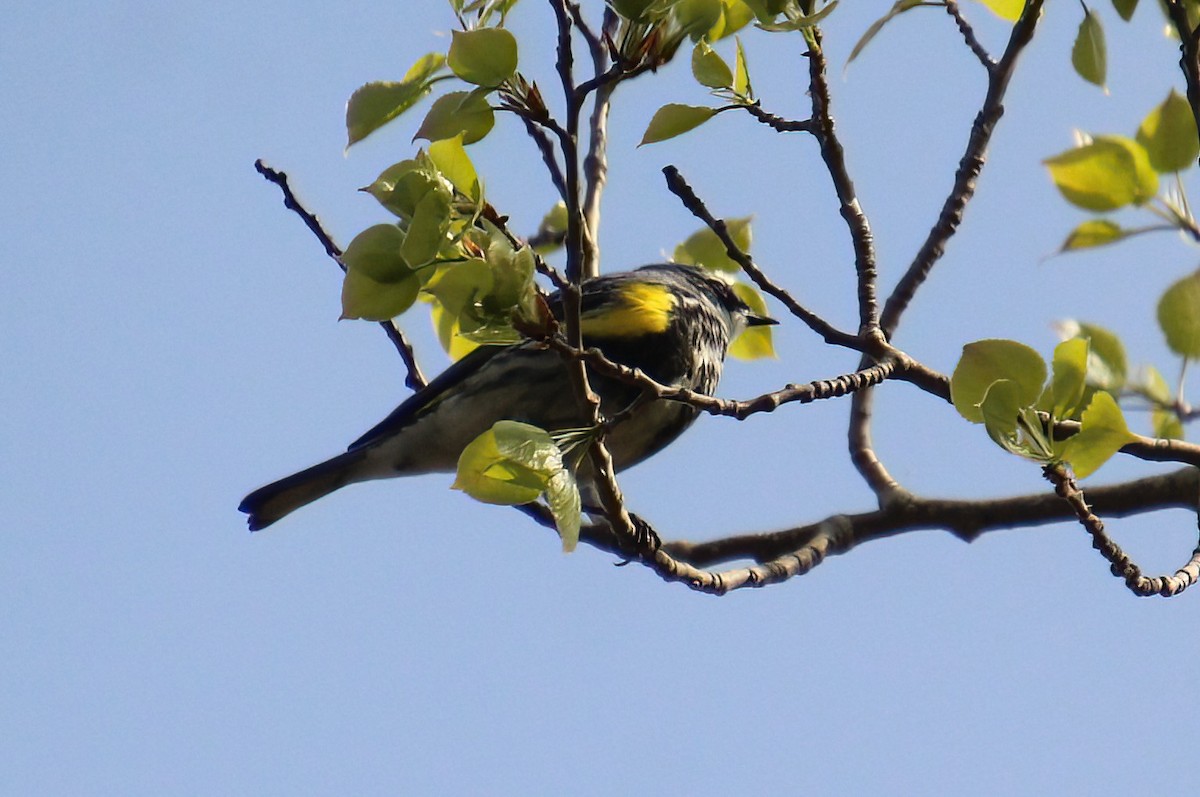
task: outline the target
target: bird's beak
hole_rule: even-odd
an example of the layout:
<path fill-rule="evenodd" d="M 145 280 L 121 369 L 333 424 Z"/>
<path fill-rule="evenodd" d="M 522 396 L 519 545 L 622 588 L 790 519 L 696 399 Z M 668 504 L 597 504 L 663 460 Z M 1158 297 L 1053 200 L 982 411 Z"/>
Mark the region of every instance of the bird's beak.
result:
<path fill-rule="evenodd" d="M 752 314 L 747 314 L 746 319 L 746 323 L 747 327 L 771 325 L 777 325 L 780 321 L 767 316 Z"/>

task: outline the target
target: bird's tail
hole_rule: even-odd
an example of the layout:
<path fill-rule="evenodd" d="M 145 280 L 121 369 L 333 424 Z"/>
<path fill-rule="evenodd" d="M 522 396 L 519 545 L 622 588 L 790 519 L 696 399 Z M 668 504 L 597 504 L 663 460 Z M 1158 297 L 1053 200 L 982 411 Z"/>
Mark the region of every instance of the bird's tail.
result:
<path fill-rule="evenodd" d="M 366 464 L 366 451 L 358 450 L 345 453 L 258 489 L 246 496 L 239 506 L 239 510 L 249 515 L 248 524 L 251 532 L 267 527 L 295 510 L 331 493 L 348 484 L 371 478 L 362 467 Z"/>

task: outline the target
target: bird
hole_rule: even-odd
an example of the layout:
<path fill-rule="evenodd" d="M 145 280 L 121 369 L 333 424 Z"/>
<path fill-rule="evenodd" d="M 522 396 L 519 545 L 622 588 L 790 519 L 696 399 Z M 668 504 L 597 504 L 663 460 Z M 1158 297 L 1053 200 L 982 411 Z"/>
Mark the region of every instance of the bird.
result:
<path fill-rule="evenodd" d="M 343 453 L 253 491 L 238 505 L 252 531 L 264 529 L 292 512 L 347 485 L 370 480 L 455 470 L 460 453 L 471 441 L 502 419 L 526 422 L 551 431 L 589 426 L 572 387 L 564 357 L 539 341 L 527 340 L 515 344 L 480 346 L 450 366 L 355 441 Z M 774 319 L 755 313 L 722 278 L 696 267 L 666 262 L 593 278 L 581 284 L 581 330 L 585 347 L 596 347 L 611 361 L 640 370 L 658 383 L 711 395 L 717 387 L 729 345 L 747 327 L 778 323 Z M 643 394 L 642 388 L 589 368 L 589 380 L 605 418 L 633 407 L 629 417 L 612 428 L 606 440 L 616 471 L 626 469 L 661 451 L 694 422 L 699 410 L 688 403 L 659 398 L 634 406 Z M 548 299 L 551 311 L 561 319 L 562 299 L 557 292 Z"/>

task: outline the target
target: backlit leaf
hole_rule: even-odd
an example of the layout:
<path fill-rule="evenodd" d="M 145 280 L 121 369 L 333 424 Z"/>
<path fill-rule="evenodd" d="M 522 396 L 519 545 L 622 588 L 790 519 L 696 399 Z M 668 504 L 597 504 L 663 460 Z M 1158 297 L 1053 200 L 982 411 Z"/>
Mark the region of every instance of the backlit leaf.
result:
<path fill-rule="evenodd" d="M 354 92 L 347 104 L 346 123 L 348 138 L 347 147 L 363 139 L 372 132 L 410 108 L 430 91 L 430 79 L 445 65 L 445 57 L 438 53 L 429 53 L 418 60 L 400 82 L 375 82 L 364 85 Z"/>
<path fill-rule="evenodd" d="M 1097 136 L 1091 143 L 1068 150 L 1042 162 L 1048 167 L 1053 181 L 1067 200 L 1079 207 L 1094 211 L 1114 210 L 1130 204 L 1140 205 L 1153 198 L 1158 189 L 1158 176 L 1151 165 L 1145 149 L 1135 141 L 1121 136 Z"/>
<path fill-rule="evenodd" d="M 1200 271 L 1197 271 L 1171 285 L 1162 296 L 1157 307 L 1157 318 L 1168 345 L 1175 353 L 1190 358 L 1200 358 Z"/>
<path fill-rule="evenodd" d="M 482 91 L 468 91 L 451 92 L 439 97 L 433 104 L 415 135 L 414 139 L 424 139 L 434 142 L 462 135 L 464 144 L 474 143 L 485 137 L 494 126 L 494 113 Z"/>
<path fill-rule="evenodd" d="M 672 103 L 663 106 L 654 114 L 638 146 L 664 141 L 694 129 L 711 118 L 717 113 L 716 109 Z"/>
<path fill-rule="evenodd" d="M 1195 119 L 1190 106 L 1185 98 L 1172 89 L 1166 99 L 1142 121 L 1135 139 L 1146 149 L 1152 167 L 1160 173 L 1166 173 L 1182 171 L 1195 164 L 1200 150 Z"/>
<path fill-rule="evenodd" d="M 1083 79 L 1105 89 L 1107 64 L 1105 39 L 1102 24 L 1096 12 L 1085 7 L 1085 14 L 1078 30 L 1071 54 L 1072 64 L 1076 71 Z"/>
<path fill-rule="evenodd" d="M 498 86 L 514 74 L 518 63 L 518 47 L 516 38 L 508 30 L 501 28 L 480 28 L 472 31 L 452 31 L 452 41 L 447 60 L 450 69 L 460 78 L 470 83 L 489 88 Z"/>
<path fill-rule="evenodd" d="M 951 392 L 954 406 L 963 417 L 974 423 L 984 422 L 980 405 L 990 386 L 998 380 L 1012 380 L 1016 399 L 1022 407 L 1034 405 L 1038 400 L 1047 376 L 1046 366 L 1041 356 L 1033 349 L 1016 341 L 992 339 L 967 344 L 951 378 Z"/>
<path fill-rule="evenodd" d="M 773 344 L 773 331 L 771 325 L 761 325 L 747 328 L 730 344 L 728 354 L 738 359 L 749 360 L 764 358 L 773 358 L 777 356 Z M 768 316 L 766 301 L 755 287 L 741 281 L 733 283 L 732 289 L 757 315 Z"/>
<path fill-rule="evenodd" d="M 1109 393 L 1099 390 L 1082 414 L 1080 432 L 1066 440 L 1062 446 L 1062 459 L 1069 462 L 1077 478 L 1084 478 L 1093 473 L 1123 446 L 1135 439 L 1129 430 L 1119 406 Z"/>

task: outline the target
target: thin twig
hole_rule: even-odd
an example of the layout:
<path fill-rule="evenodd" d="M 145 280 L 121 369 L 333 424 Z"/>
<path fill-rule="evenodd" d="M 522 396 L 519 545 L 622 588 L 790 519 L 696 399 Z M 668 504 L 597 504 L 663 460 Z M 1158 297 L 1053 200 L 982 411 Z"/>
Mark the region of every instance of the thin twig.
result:
<path fill-rule="evenodd" d="M 820 29 L 813 27 L 809 39 L 809 92 L 811 96 L 814 133 L 820 145 L 821 155 L 832 180 L 839 202 L 841 214 L 849 229 L 855 254 L 855 263 L 859 312 L 859 336 L 866 338 L 878 337 L 879 313 L 877 298 L 877 266 L 873 235 L 866 215 L 862 209 L 846 164 L 843 149 L 837 136 L 835 122 L 830 110 L 831 96 L 827 76 L 827 64 L 821 45 Z"/>
<path fill-rule="evenodd" d="M 736 106 L 742 108 L 758 121 L 781 133 L 792 132 L 807 132 L 811 133 L 815 131 L 816 125 L 812 119 L 800 120 L 789 120 L 767 112 L 763 110 L 758 102 L 750 104 L 743 104 Z"/>
<path fill-rule="evenodd" d="M 1002 104 L 1019 56 L 1033 38 L 1041 13 L 1043 0 L 1028 0 L 1025 10 L 1015 25 L 1001 60 L 989 73 L 988 89 L 982 106 L 974 122 L 966 149 L 959 163 L 953 187 L 943 204 L 940 214 L 913 261 L 886 301 L 881 318 L 882 331 L 889 339 L 893 335 L 903 314 L 935 265 L 944 253 L 947 242 L 957 231 L 962 221 L 966 206 L 974 195 L 976 182 L 986 160 L 987 149 L 996 126 L 1004 111 Z"/>
<path fill-rule="evenodd" d="M 785 290 L 776 285 L 763 273 L 746 253 L 742 252 L 729 234 L 724 221 L 714 217 L 674 165 L 667 165 L 663 170 L 669 190 L 678 197 L 687 209 L 716 233 L 726 247 L 727 253 L 762 290 L 777 299 L 796 317 L 808 326 L 828 343 L 862 351 L 864 344 L 858 337 L 836 328 L 803 306 Z"/>
<path fill-rule="evenodd" d="M 1054 485 L 1056 494 L 1068 503 L 1080 523 L 1093 539 L 1093 546 L 1110 563 L 1112 574 L 1123 579 L 1130 592 L 1143 597 L 1158 595 L 1164 597 L 1171 597 L 1180 593 L 1200 579 L 1200 546 L 1192 555 L 1188 563 L 1171 575 L 1148 577 L 1143 574 L 1140 568 L 1107 533 L 1103 522 L 1088 505 L 1073 476 L 1064 465 L 1050 465 L 1043 469 L 1044 476 Z"/>
<path fill-rule="evenodd" d="M 996 63 L 977 38 L 973 28 L 964 17 L 956 0 L 945 0 L 945 5 L 947 12 L 954 20 L 968 47 L 989 73 L 995 69 Z"/>
<path fill-rule="evenodd" d="M 344 272 L 346 268 L 341 259 L 343 252 L 323 228 L 318 218 L 302 206 L 296 198 L 290 187 L 286 173 L 275 171 L 260 159 L 255 162 L 255 168 L 264 178 L 278 186 L 283 194 L 285 207 L 299 215 L 306 225 L 322 244 L 326 253 Z M 424 388 L 427 382 L 416 360 L 414 350 L 404 333 L 391 321 L 384 321 L 379 324 L 399 354 L 406 367 L 405 385 L 414 391 Z"/>

